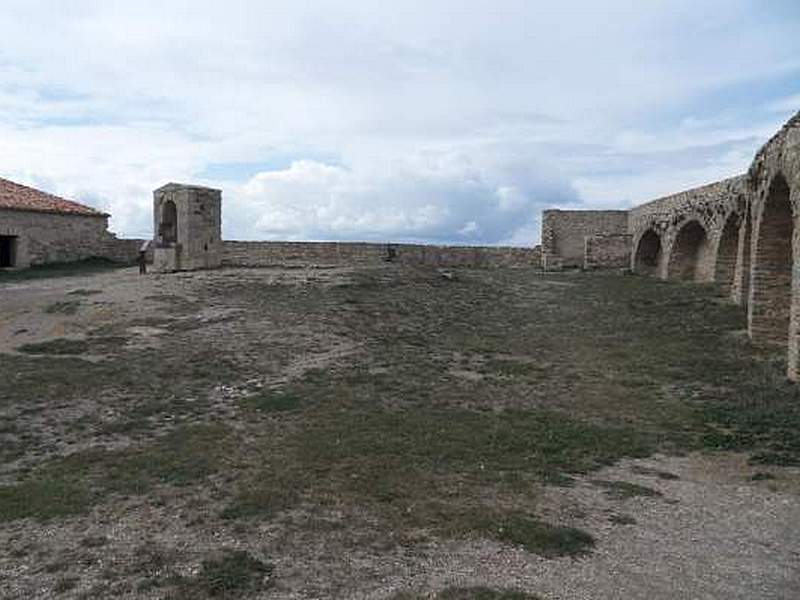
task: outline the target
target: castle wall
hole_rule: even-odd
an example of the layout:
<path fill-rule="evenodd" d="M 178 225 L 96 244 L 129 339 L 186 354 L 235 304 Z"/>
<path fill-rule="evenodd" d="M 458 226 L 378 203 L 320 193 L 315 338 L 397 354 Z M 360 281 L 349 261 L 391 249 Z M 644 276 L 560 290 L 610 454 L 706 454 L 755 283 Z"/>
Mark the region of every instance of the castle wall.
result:
<path fill-rule="evenodd" d="M 542 221 L 542 263 L 544 268 L 548 270 L 570 267 L 583 267 L 585 260 L 586 236 L 624 235 L 628 233 L 628 212 L 623 210 L 607 210 L 603 211 L 585 210 L 554 210 L 544 210 Z"/>
<path fill-rule="evenodd" d="M 139 251 L 142 246 L 147 240 L 141 239 L 123 239 L 110 235 L 108 239 L 101 243 L 97 256 L 122 264 L 134 264 L 138 259 Z M 151 263 L 153 259 L 153 249 L 151 245 L 145 258 Z"/>
<path fill-rule="evenodd" d="M 800 116 L 799 112 L 760 149 L 746 174 L 663 197 L 625 211 L 544 211 L 542 237 L 543 264 L 547 269 L 579 265 L 583 239 L 583 267 L 611 266 L 625 256 L 625 240 L 628 233 L 628 263 L 633 271 L 666 279 L 716 283 L 721 291 L 738 304 L 746 306 L 750 339 L 757 345 L 781 347 L 786 352 L 788 377 L 794 380 L 800 379 Z M 627 221 L 624 231 L 608 231 L 618 227 L 621 213 Z"/>
<path fill-rule="evenodd" d="M 628 213 L 628 229 L 632 237 L 631 269 L 636 270 L 636 259 L 640 241 L 646 232 L 651 231 L 658 235 L 663 249 L 662 259 L 655 273 L 659 278 L 691 278 L 697 281 L 713 281 L 715 277 L 717 255 L 725 224 L 731 218 L 739 219 L 744 213 L 746 204 L 746 177 L 742 175 L 663 197 L 633 208 Z M 691 246 L 695 241 L 688 231 L 697 228 L 692 223 L 698 223 L 706 237 L 695 247 Z M 739 289 L 740 285 L 728 283 L 730 290 Z M 691 265 L 693 273 L 687 274 L 687 260 Z"/>
<path fill-rule="evenodd" d="M 385 262 L 389 256 L 387 244 L 349 242 L 302 242 L 222 241 L 222 265 L 227 266 L 261 267 L 272 266 L 315 266 L 379 264 Z M 442 246 L 403 244 L 391 244 L 394 254 L 392 261 L 402 263 L 447 266 L 540 266 L 540 248 Z"/>
<path fill-rule="evenodd" d="M 760 345 L 776 345 L 787 351 L 787 371 L 790 379 L 800 379 L 800 259 L 800 113 L 798 113 L 758 152 L 747 174 L 747 185 L 749 205 L 749 223 L 751 227 L 748 291 L 748 331 L 754 343 Z M 744 219 L 744 229 L 748 228 L 748 220 Z"/>
<path fill-rule="evenodd" d="M 604 268 L 609 269 L 624 269 L 629 267 L 631 250 L 631 236 L 627 234 L 606 234 L 585 236 L 584 262 L 583 268 L 588 270 Z"/>

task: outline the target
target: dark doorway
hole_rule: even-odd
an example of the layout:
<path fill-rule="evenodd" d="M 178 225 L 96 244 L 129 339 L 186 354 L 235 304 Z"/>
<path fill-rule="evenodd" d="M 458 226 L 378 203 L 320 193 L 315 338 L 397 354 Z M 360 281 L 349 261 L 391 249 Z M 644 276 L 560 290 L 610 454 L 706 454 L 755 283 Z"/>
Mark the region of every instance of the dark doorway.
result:
<path fill-rule="evenodd" d="M 708 241 L 705 229 L 696 221 L 690 221 L 680 229 L 674 244 L 668 264 L 668 278 L 686 281 L 702 281 L 703 268 L 707 259 Z"/>
<path fill-rule="evenodd" d="M 162 243 L 168 246 L 176 243 L 178 230 L 176 205 L 173 201 L 169 200 L 162 205 L 161 220 L 159 231 Z"/>
<path fill-rule="evenodd" d="M 656 275 L 661 261 L 661 242 L 657 233 L 650 228 L 641 238 L 636 251 L 634 268 L 637 273 L 649 275 Z"/>
<path fill-rule="evenodd" d="M 0 236 L 0 268 L 5 268 L 14 267 L 16 262 L 16 246 L 17 240 L 16 236 Z"/>

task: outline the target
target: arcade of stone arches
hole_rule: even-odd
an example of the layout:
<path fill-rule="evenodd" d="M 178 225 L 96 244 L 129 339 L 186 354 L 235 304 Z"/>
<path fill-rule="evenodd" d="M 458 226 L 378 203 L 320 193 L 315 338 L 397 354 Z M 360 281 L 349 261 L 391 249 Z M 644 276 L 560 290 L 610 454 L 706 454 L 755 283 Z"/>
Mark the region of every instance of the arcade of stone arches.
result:
<path fill-rule="evenodd" d="M 800 183 L 798 173 L 798 146 L 783 147 L 769 166 L 763 158 L 769 151 L 769 144 L 761 152 L 745 181 L 744 192 L 737 198 L 731 198 L 726 210 L 715 217 L 708 211 L 685 211 L 689 214 L 675 216 L 665 225 L 664 220 L 645 224 L 633 238 L 632 268 L 635 272 L 665 279 L 717 283 L 732 301 L 746 308 L 749 337 L 758 345 L 779 345 L 786 348 L 789 378 L 798 380 L 798 319 L 800 312 L 800 244 L 797 240 L 800 233 Z"/>

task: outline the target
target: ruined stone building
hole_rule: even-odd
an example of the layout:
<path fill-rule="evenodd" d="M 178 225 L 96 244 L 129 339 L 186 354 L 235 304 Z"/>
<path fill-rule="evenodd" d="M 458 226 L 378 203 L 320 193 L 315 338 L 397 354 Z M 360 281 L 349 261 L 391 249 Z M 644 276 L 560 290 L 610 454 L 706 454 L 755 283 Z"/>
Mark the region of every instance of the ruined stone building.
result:
<path fill-rule="evenodd" d="M 170 183 L 155 190 L 153 210 L 154 219 L 155 245 L 153 261 L 155 270 L 162 272 L 215 268 L 220 266 L 222 261 L 221 218 L 221 191 L 203 186 Z"/>
<path fill-rule="evenodd" d="M 545 269 L 609 267 L 630 269 L 635 272 L 660 278 L 699 282 L 716 282 L 734 302 L 746 308 L 749 335 L 756 345 L 778 345 L 786 350 L 789 377 L 797 381 L 800 369 L 800 117 L 799 112 L 770 140 L 760 149 L 746 174 L 654 200 L 626 211 L 545 211 L 542 220 L 542 264 Z"/>
<path fill-rule="evenodd" d="M 126 251 L 126 242 L 118 239 L 108 231 L 108 215 L 78 203 L 0 178 L 0 268 L 23 268 L 33 265 L 81 260 L 92 257 L 114 257 Z"/>

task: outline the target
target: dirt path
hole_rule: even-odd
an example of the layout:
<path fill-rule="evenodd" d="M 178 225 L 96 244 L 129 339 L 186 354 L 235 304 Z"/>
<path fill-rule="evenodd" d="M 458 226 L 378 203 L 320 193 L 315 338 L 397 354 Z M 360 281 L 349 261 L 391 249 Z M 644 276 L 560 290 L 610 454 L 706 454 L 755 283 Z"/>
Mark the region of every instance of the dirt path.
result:
<path fill-rule="evenodd" d="M 657 457 L 645 460 L 628 460 L 592 475 L 592 479 L 634 482 L 660 491 L 664 497 L 611 500 L 596 486 L 585 480 L 573 488 L 549 488 L 547 501 L 555 512 L 596 515 L 592 520 L 573 519 L 598 538 L 598 545 L 590 557 L 543 560 L 496 543 L 449 544 L 436 549 L 434 555 L 419 563 L 410 563 L 404 574 L 384 579 L 386 587 L 426 590 L 458 586 L 488 585 L 500 588 L 520 589 L 554 600 L 623 599 L 632 600 L 715 599 L 755 599 L 792 600 L 800 597 L 800 499 L 798 495 L 799 471 L 783 471 L 771 483 L 749 481 L 755 470 L 739 455 L 704 456 L 696 455 L 685 457 Z M 674 481 L 636 473 L 643 469 L 676 475 Z M 632 519 L 631 524 L 615 524 L 608 518 L 623 515 Z M 366 598 L 386 598 L 384 590 L 360 596 Z"/>

